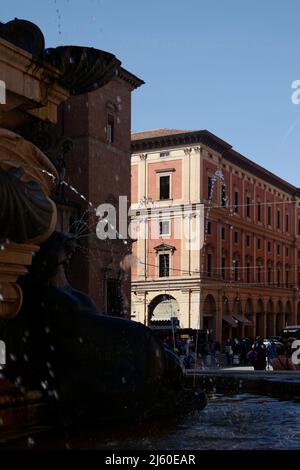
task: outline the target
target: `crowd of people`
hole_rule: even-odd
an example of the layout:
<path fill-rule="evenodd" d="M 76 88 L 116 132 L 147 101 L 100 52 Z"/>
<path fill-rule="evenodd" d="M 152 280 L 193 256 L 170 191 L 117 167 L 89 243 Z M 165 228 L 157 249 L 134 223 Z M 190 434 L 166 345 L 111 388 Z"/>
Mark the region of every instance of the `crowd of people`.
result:
<path fill-rule="evenodd" d="M 256 370 L 264 370 L 268 369 L 279 370 L 295 370 L 296 368 L 292 361 L 291 356 L 292 352 L 290 343 L 283 344 L 272 339 L 264 341 L 262 337 L 257 337 L 253 340 L 246 338 L 240 338 L 228 339 L 221 344 L 217 341 L 207 339 L 206 341 L 189 338 L 182 338 L 178 335 L 174 337 L 166 337 L 164 341 L 166 347 L 170 348 L 180 357 L 182 365 L 185 369 L 202 368 L 211 366 L 218 367 L 241 365 L 242 366 L 251 366 Z"/>

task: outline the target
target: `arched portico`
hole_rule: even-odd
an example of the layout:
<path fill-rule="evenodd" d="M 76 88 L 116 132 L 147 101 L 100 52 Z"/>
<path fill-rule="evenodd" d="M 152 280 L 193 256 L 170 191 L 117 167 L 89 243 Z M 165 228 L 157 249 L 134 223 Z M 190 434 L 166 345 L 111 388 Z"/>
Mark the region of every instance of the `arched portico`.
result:
<path fill-rule="evenodd" d="M 283 305 L 281 300 L 279 300 L 277 301 L 276 310 L 276 335 L 279 335 L 283 327 L 284 329 L 285 317 L 283 309 Z"/>
<path fill-rule="evenodd" d="M 272 300 L 273 299 L 269 299 L 267 303 L 266 316 L 267 314 L 266 323 L 266 336 L 267 338 L 275 335 L 276 331 L 276 319 L 274 309 L 274 304 Z"/>
<path fill-rule="evenodd" d="M 257 300 L 256 313 L 256 336 L 259 336 L 264 337 L 265 335 L 265 317 L 264 304 L 262 299 L 261 298 Z"/>
<path fill-rule="evenodd" d="M 162 294 L 157 296 L 152 299 L 148 306 L 148 324 L 158 321 L 167 321 L 174 317 L 179 318 L 180 312 L 179 305 L 177 301 L 173 296 L 166 294 Z"/>
<path fill-rule="evenodd" d="M 245 337 L 249 338 L 253 338 L 254 336 L 254 332 L 253 330 L 255 326 L 254 322 L 253 307 L 253 302 L 251 298 L 249 297 L 248 297 L 245 304 L 245 317 L 248 321 L 252 323 L 252 325 L 249 325 L 245 326 L 245 330 L 244 333 Z"/>
<path fill-rule="evenodd" d="M 211 338 L 215 338 L 216 334 L 216 302 L 214 296 L 210 294 L 208 294 L 205 298 L 203 306 L 203 329 L 205 329 L 209 331 Z"/>
<path fill-rule="evenodd" d="M 292 308 L 291 303 L 289 300 L 286 302 L 285 309 L 285 317 L 284 322 L 285 322 L 284 326 L 292 325 L 294 323 L 293 321 L 292 312 Z"/>

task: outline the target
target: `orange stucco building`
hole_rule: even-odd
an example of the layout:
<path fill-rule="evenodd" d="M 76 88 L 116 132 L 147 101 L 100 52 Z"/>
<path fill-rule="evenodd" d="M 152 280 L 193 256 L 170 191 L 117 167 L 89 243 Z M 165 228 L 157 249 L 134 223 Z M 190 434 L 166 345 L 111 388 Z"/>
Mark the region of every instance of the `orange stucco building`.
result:
<path fill-rule="evenodd" d="M 132 134 L 132 222 L 140 229 L 133 244 L 133 252 L 138 260 L 132 272 L 132 312 L 133 318 L 146 324 L 176 316 L 182 328 L 202 328 L 210 330 L 212 335 L 219 340 L 234 336 L 277 335 L 286 324 L 300 324 L 300 190 L 237 152 L 226 142 L 206 130 L 198 131 L 182 131 L 171 129 L 160 129 L 153 131 Z M 196 228 L 200 237 L 203 230 L 203 242 L 197 247 L 191 245 L 186 233 L 194 234 Z M 182 236 L 184 224 L 188 229 Z M 140 236 L 144 230 L 146 237 Z"/>

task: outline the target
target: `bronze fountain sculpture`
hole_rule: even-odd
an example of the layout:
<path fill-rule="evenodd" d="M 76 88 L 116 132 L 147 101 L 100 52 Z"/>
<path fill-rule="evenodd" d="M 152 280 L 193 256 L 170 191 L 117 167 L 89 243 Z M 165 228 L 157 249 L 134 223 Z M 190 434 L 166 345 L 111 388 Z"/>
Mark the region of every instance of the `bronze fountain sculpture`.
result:
<path fill-rule="evenodd" d="M 150 329 L 143 325 L 132 321 L 106 315 L 98 310 L 93 301 L 84 293 L 73 288 L 66 278 L 66 267 L 76 247 L 76 241 L 73 235 L 55 231 L 56 207 L 51 197 L 59 180 L 56 168 L 39 148 L 19 135 L 5 129 L 0 129 L 0 276 L 1 288 L 0 317 L 0 338 L 5 340 L 7 351 L 7 364 L 4 374 L 24 391 L 32 389 L 41 391 L 46 403 L 54 407 L 65 422 L 71 422 L 82 416 L 107 420 L 135 418 L 165 411 L 171 413 L 184 404 L 183 410 L 193 408 L 201 409 L 205 404 L 205 396 L 185 390 L 182 371 L 177 356 L 171 351 L 165 349 L 162 343 Z M 31 28 L 29 22 L 16 21 L 0 27 L 0 35 L 20 47 L 35 47 L 30 52 L 36 56 L 38 61 L 46 61 L 60 71 L 60 84 L 74 94 L 101 86 L 108 81 L 120 63 L 113 55 L 93 49 L 68 46 L 44 51 L 44 46 L 40 31 L 35 25 Z M 36 41 L 19 40 L 18 31 L 35 37 Z"/>

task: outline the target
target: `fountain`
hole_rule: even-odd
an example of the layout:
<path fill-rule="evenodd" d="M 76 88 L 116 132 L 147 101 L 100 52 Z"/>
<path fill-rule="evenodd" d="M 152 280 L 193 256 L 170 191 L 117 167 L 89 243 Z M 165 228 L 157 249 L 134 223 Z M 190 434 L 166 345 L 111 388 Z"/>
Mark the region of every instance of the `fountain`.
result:
<path fill-rule="evenodd" d="M 55 167 L 41 150 L 12 130 L 24 133 L 31 123 L 51 121 L 55 125 L 57 106 L 71 94 L 91 90 L 106 83 L 115 72 L 120 62 L 110 54 L 93 49 L 68 46 L 44 51 L 43 35 L 37 27 L 26 21 L 16 20 L 0 27 L 0 45 L 9 49 L 12 54 L 7 86 L 10 100 L 0 117 L 7 129 L 0 129 L 0 198 L 1 202 L 0 221 L 0 276 L 1 290 L 0 313 L 0 339 L 6 343 L 7 363 L 0 381 L 0 395 L 6 393 L 4 403 L 9 405 L 40 400 L 57 422 L 70 423 L 82 416 L 104 420 L 135 419 L 162 412 L 174 413 L 174 409 L 202 408 L 205 404 L 205 396 L 185 390 L 183 376 L 177 356 L 166 349 L 153 332 L 142 324 L 103 314 L 86 294 L 73 288 L 67 280 L 65 269 L 76 247 L 76 241 L 72 235 L 55 231 L 56 221 L 56 206 L 51 198 L 60 179 Z M 21 85 L 11 77 L 17 54 L 22 55 L 23 65 L 30 83 L 20 99 Z M 6 419 L 14 424 L 13 420 L 5 415 L 4 424 Z M 44 84 L 48 91 L 42 94 Z M 52 78 L 51 86 L 47 74 Z M 28 52 L 38 58 L 33 59 Z M 18 110 L 13 109 L 17 102 Z"/>

